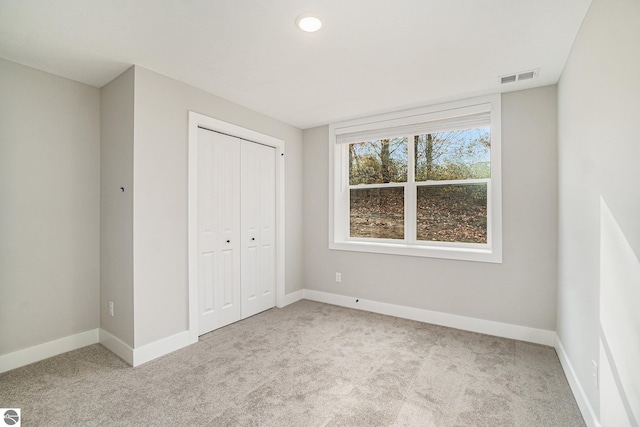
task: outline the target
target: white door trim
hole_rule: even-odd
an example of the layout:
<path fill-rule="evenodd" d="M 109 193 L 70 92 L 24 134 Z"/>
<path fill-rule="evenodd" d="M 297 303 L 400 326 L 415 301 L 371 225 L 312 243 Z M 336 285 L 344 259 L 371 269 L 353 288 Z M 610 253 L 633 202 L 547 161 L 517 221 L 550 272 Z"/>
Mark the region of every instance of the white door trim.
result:
<path fill-rule="evenodd" d="M 198 128 L 203 128 L 276 148 L 276 249 L 276 306 L 282 308 L 285 304 L 285 192 L 284 141 L 264 134 L 194 112 L 189 111 L 188 159 L 188 271 L 189 303 L 189 339 L 190 343 L 198 342 L 198 270 L 197 241 L 198 199 L 197 195 L 198 159 Z"/>

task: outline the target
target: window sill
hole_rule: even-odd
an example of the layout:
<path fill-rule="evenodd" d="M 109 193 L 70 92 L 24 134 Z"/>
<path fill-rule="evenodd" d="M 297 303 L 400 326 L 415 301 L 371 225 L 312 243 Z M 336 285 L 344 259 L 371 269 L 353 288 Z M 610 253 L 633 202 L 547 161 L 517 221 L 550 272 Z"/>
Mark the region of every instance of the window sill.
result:
<path fill-rule="evenodd" d="M 372 253 L 432 258 L 494 263 L 502 263 L 502 257 L 501 252 L 495 249 L 487 248 L 473 248 L 442 246 L 413 245 L 389 243 L 365 242 L 355 241 L 344 241 L 340 242 L 329 242 L 329 250 L 337 250 Z"/>

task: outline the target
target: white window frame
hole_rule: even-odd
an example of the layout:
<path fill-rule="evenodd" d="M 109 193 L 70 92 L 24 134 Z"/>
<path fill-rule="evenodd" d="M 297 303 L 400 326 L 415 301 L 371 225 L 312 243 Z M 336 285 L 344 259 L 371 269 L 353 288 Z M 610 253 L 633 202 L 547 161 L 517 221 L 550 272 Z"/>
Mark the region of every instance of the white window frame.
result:
<path fill-rule="evenodd" d="M 491 95 L 393 113 L 362 118 L 329 125 L 329 249 L 436 258 L 497 263 L 502 263 L 501 139 L 501 98 L 499 94 Z M 377 130 L 423 123 L 453 121 L 457 118 L 484 112 L 490 113 L 491 145 L 490 157 L 491 167 L 491 178 L 448 181 L 413 182 L 414 170 L 408 170 L 407 183 L 372 184 L 353 186 L 349 185 L 348 156 L 348 143 L 338 143 L 343 135 L 356 132 L 372 132 L 373 136 Z M 487 183 L 487 244 L 472 243 L 416 241 L 415 236 L 416 224 L 416 197 L 417 187 L 425 185 L 468 184 Z M 352 238 L 349 234 L 349 199 L 350 189 L 403 187 L 405 191 L 405 240 L 363 238 Z M 413 139 L 408 141 L 408 157 L 413 158 Z"/>

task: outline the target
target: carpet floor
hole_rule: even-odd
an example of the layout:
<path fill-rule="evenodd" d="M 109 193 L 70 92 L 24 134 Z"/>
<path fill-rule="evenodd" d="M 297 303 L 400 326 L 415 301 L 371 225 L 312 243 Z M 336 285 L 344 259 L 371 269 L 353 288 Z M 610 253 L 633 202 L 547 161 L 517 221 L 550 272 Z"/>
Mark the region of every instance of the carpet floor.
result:
<path fill-rule="evenodd" d="M 96 344 L 5 373 L 0 375 L 0 407 L 21 407 L 24 426 L 100 425 L 339 426 L 585 426 L 554 349 L 550 347 L 463 331 L 303 300 L 282 309 L 273 309 L 202 336 L 198 343 L 135 368 L 129 366 L 102 346 Z"/>

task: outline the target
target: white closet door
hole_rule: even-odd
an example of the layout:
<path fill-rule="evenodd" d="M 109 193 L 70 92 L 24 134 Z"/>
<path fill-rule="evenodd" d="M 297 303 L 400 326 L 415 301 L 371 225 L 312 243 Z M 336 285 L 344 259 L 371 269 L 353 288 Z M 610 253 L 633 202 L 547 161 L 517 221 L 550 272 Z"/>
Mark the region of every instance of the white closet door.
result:
<path fill-rule="evenodd" d="M 238 139 L 214 132 L 198 129 L 198 231 L 199 335 L 203 334 L 241 319 L 240 271 L 241 253 L 241 212 L 240 197 L 241 145 Z"/>
<path fill-rule="evenodd" d="M 242 216 L 242 311 L 242 318 L 248 317 L 275 306 L 276 263 L 275 238 L 275 198 L 276 194 L 275 155 L 275 148 L 243 141 L 242 148 L 242 188 L 241 192 Z"/>

